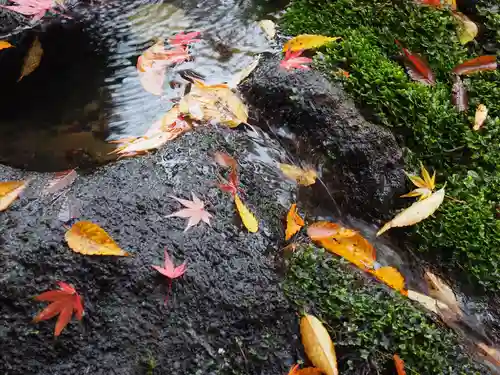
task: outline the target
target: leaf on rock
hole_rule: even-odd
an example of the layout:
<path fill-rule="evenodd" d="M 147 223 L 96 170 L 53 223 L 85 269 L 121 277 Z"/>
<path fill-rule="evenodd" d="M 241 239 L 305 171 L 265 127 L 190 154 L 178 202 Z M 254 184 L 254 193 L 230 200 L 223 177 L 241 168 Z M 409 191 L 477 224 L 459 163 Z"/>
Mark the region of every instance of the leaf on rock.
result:
<path fill-rule="evenodd" d="M 148 137 L 141 137 L 123 140 L 113 141 L 108 142 L 111 143 L 119 143 L 118 147 L 113 151 L 109 154 L 117 153 L 120 157 L 125 157 L 134 156 L 145 153 L 148 151 L 156 149 L 160 147 L 167 142 L 175 138 L 179 135 L 185 131 L 178 130 L 177 133 L 173 132 L 169 133 L 165 132 L 158 132 Z"/>
<path fill-rule="evenodd" d="M 288 70 L 297 69 L 304 70 L 308 70 L 311 68 L 305 64 L 310 64 L 313 60 L 309 58 L 301 56 L 303 52 L 302 50 L 297 51 L 293 52 L 290 50 L 286 51 L 284 59 L 280 61 L 280 67 Z"/>
<path fill-rule="evenodd" d="M 152 265 L 152 267 L 160 273 L 165 276 L 171 279 L 175 279 L 181 276 L 185 273 L 187 267 L 185 262 L 179 266 L 175 267 L 173 262 L 170 257 L 166 249 L 165 248 L 164 255 L 164 267 Z"/>
<path fill-rule="evenodd" d="M 316 182 L 317 174 L 315 170 L 311 168 L 303 169 L 294 165 L 280 163 L 279 166 L 280 170 L 285 174 L 285 176 L 292 180 L 295 180 L 299 185 L 308 186 L 312 185 Z"/>
<path fill-rule="evenodd" d="M 300 330 L 302 343 L 306 354 L 313 365 L 323 371 L 327 375 L 338 375 L 337 360 L 334 345 L 326 329 L 320 321 L 315 317 L 306 313 L 301 319 L 300 324 Z"/>
<path fill-rule="evenodd" d="M 473 130 L 477 131 L 481 129 L 486 119 L 488 114 L 488 110 L 486 106 L 482 104 L 479 104 L 476 110 L 474 123 Z"/>
<path fill-rule="evenodd" d="M 58 192 L 72 185 L 78 176 L 78 175 L 75 169 L 70 169 L 72 170 L 68 170 L 56 173 L 54 178 L 50 180 L 48 184 L 43 191 L 44 194 L 53 194 Z"/>
<path fill-rule="evenodd" d="M 482 356 L 485 356 L 485 360 L 497 367 L 499 367 L 500 365 L 500 351 L 496 348 L 494 348 L 484 343 L 480 342 L 481 343 L 476 343 L 476 345 L 481 351 Z"/>
<path fill-rule="evenodd" d="M 443 319 L 444 321 L 455 320 L 457 319 L 457 315 L 444 303 L 436 299 L 431 297 L 412 290 L 407 290 L 407 297 L 413 301 L 417 302 L 427 310 L 434 313 Z"/>
<path fill-rule="evenodd" d="M 408 74 L 412 80 L 428 85 L 435 85 L 435 76 L 427 62 L 420 56 L 418 54 L 410 52 L 408 49 L 404 48 L 398 40 L 395 40 L 396 44 L 401 48 L 404 54 L 405 58 L 405 67 L 407 68 Z"/>
<path fill-rule="evenodd" d="M 397 269 L 393 267 L 389 266 L 385 266 L 373 270 L 369 270 L 370 273 L 378 279 L 390 287 L 400 292 L 405 295 L 407 295 L 405 288 L 405 279 Z"/>
<path fill-rule="evenodd" d="M 460 307 L 454 292 L 442 279 L 435 275 L 431 272 L 427 270 L 424 275 L 424 278 L 427 284 L 429 292 L 430 297 L 434 298 L 442 302 L 448 306 L 452 310 L 458 313 L 462 313 Z"/>
<path fill-rule="evenodd" d="M 286 220 L 287 225 L 286 228 L 286 233 L 285 240 L 287 241 L 301 229 L 304 225 L 304 221 L 297 212 L 297 207 L 295 203 L 293 203 L 287 215 Z"/>
<path fill-rule="evenodd" d="M 231 88 L 235 88 L 253 72 L 258 65 L 260 61 L 261 56 L 259 54 L 253 62 L 234 75 L 228 85 Z"/>
<path fill-rule="evenodd" d="M 258 232 L 258 222 L 256 218 L 244 204 L 241 200 L 238 194 L 235 194 L 234 196 L 236 208 L 241 218 L 242 222 L 249 232 L 254 233 Z"/>
<path fill-rule="evenodd" d="M 14 46 L 7 41 L 3 40 L 1 40 L 0 43 L 0 50 L 6 49 L 14 47 Z"/>
<path fill-rule="evenodd" d="M 478 28 L 476 24 L 466 16 L 459 12 L 452 12 L 453 15 L 459 24 L 457 31 L 457 33 L 460 43 L 464 45 L 474 40 L 478 34 Z"/>
<path fill-rule="evenodd" d="M 453 79 L 452 92 L 452 102 L 459 112 L 463 112 L 468 110 L 468 95 L 467 90 L 462 80 L 459 75 L 454 75 Z"/>
<path fill-rule="evenodd" d="M 188 222 L 184 231 L 185 232 L 202 221 L 210 225 L 210 219 L 212 215 L 206 211 L 204 207 L 205 203 L 198 198 L 192 191 L 192 201 L 178 198 L 174 196 L 170 197 L 181 203 L 185 208 L 178 211 L 167 216 L 167 218 L 174 217 L 188 218 Z"/>
<path fill-rule="evenodd" d="M 391 228 L 409 226 L 413 225 L 427 218 L 435 212 L 444 200 L 445 192 L 444 187 L 434 193 L 429 197 L 423 200 L 420 200 L 414 203 L 409 207 L 398 214 L 390 221 L 383 226 L 377 233 L 377 237 L 383 233 Z"/>
<path fill-rule="evenodd" d="M 37 36 L 32 44 L 25 57 L 21 71 L 21 74 L 18 80 L 18 82 L 35 71 L 39 66 L 44 52 L 41 44 Z"/>
<path fill-rule="evenodd" d="M 397 372 L 397 375 L 406 375 L 406 373 L 404 363 L 402 359 L 396 354 L 394 354 L 393 358 L 395 363 L 395 367 Z"/>
<path fill-rule="evenodd" d="M 0 212 L 4 211 L 15 201 L 24 190 L 27 186 L 28 182 L 26 181 L 9 181 L 7 182 L 0 182 Z"/>
<path fill-rule="evenodd" d="M 235 159 L 233 157 L 226 153 L 222 152 L 215 152 L 214 157 L 214 159 L 218 165 L 219 165 L 226 168 L 231 168 L 235 170 L 237 169 L 237 163 Z"/>
<path fill-rule="evenodd" d="M 312 224 L 308 226 L 307 232 L 308 236 L 314 241 L 332 238 L 340 239 L 341 238 L 348 238 L 359 235 L 357 232 L 350 229 L 345 228 L 335 223 L 330 222 L 326 221 L 319 221 Z"/>
<path fill-rule="evenodd" d="M 96 224 L 88 221 L 80 221 L 76 223 L 66 232 L 65 237 L 69 247 L 75 252 L 87 255 L 116 256 L 128 256 L 130 255 L 119 247 L 114 240 L 110 237 L 106 231 Z"/>
<path fill-rule="evenodd" d="M 454 73 L 458 75 L 467 75 L 479 72 L 495 70 L 497 69 L 497 59 L 496 55 L 484 55 L 479 57 L 468 60 L 456 66 L 452 71 Z"/>
<path fill-rule="evenodd" d="M 322 375 L 323 371 L 318 368 L 314 367 L 309 367 L 301 369 L 300 369 L 298 364 L 297 364 L 293 366 L 292 367 L 289 372 L 288 375 Z"/>
<path fill-rule="evenodd" d="M 405 172 L 407 176 L 417 188 L 409 193 L 401 196 L 402 197 L 416 197 L 420 196 L 420 200 L 425 199 L 432 195 L 435 188 L 435 184 L 436 170 L 431 178 L 429 173 L 423 164 L 421 164 L 421 173 L 422 177 L 415 175 L 410 175 Z"/>
<path fill-rule="evenodd" d="M 283 52 L 290 51 L 294 52 L 295 51 L 305 50 L 310 49 L 314 49 L 338 40 L 342 38 L 338 37 L 330 37 L 321 35 L 307 34 L 303 34 L 295 37 L 285 43 L 283 48 Z"/>
<path fill-rule="evenodd" d="M 80 217 L 81 213 L 81 204 L 77 201 L 70 197 L 66 197 L 59 211 L 58 216 L 58 220 L 62 221 L 63 223 L 67 223 L 73 219 Z"/>
<path fill-rule="evenodd" d="M 80 320 L 83 318 L 83 306 L 82 299 L 73 286 L 70 285 L 63 282 L 57 282 L 60 288 L 59 290 L 47 291 L 34 298 L 38 301 L 47 301 L 52 303 L 39 313 L 33 320 L 34 323 L 47 320 L 59 315 L 55 328 L 55 332 L 54 333 L 56 337 L 60 335 L 62 331 L 67 325 L 71 319 L 74 311 L 77 319 Z"/>
<path fill-rule="evenodd" d="M 198 38 L 201 34 L 201 32 L 189 32 L 191 33 L 180 32 L 173 37 L 168 40 L 168 43 L 173 46 L 185 46 L 190 44 L 191 43 L 199 42 L 200 40 L 195 38 Z"/>
<path fill-rule="evenodd" d="M 273 40 L 276 34 L 276 26 L 274 22 L 270 20 L 266 19 L 262 20 L 257 23 L 264 32 L 269 40 Z"/>

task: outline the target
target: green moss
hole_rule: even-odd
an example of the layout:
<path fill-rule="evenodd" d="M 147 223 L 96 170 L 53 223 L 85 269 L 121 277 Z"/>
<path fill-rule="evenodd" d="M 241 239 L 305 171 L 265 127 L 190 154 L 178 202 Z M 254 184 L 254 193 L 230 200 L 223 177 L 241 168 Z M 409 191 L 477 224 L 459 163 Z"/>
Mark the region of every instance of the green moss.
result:
<path fill-rule="evenodd" d="M 337 354 L 339 359 L 340 373 L 344 374 L 379 373 L 393 369 L 392 355 L 397 352 L 404 360 L 410 374 L 470 374 L 485 374 L 489 372 L 482 368 L 465 355 L 459 337 L 451 331 L 437 324 L 429 318 L 409 300 L 376 282 L 370 282 L 366 275 L 349 265 L 344 260 L 325 255 L 321 250 L 310 248 L 296 253 L 291 260 L 285 283 L 285 294 L 302 309 L 308 311 L 324 321 L 336 345 Z"/>
<path fill-rule="evenodd" d="M 492 249 L 499 249 L 500 227 L 496 212 L 500 197 L 498 187 L 500 178 L 500 72 L 487 72 L 467 77 L 464 81 L 469 91 L 470 110 L 466 114 L 458 113 L 451 103 L 451 90 L 450 69 L 458 63 L 483 52 L 479 43 L 468 49 L 457 41 L 455 20 L 448 11 L 419 6 L 410 1 L 398 0 L 340 0 L 334 1 L 312 0 L 295 0 L 283 16 L 282 25 L 289 34 L 312 33 L 343 37 L 342 41 L 327 46 L 316 57 L 316 66 L 332 73 L 339 67 L 351 72 L 348 80 L 333 73 L 330 78 L 340 80 L 361 106 L 371 109 L 376 119 L 404 137 L 405 146 L 411 150 L 407 159 L 408 169 L 412 170 L 418 160 L 437 171 L 439 184 L 447 183 L 447 194 L 453 199 L 447 199 L 434 217 L 416 226 L 412 235 L 419 249 L 431 258 L 439 257 L 445 267 L 462 273 L 461 278 L 490 291 L 500 291 L 500 255 Z M 413 52 L 417 52 L 426 57 L 437 76 L 437 85 L 430 87 L 411 81 L 395 57 L 400 54 L 393 40 L 398 39 Z M 491 12 L 485 0 L 481 0 L 478 7 L 486 27 L 485 38 L 498 36 L 500 28 L 500 16 Z M 485 104 L 489 110 L 489 117 L 483 129 L 478 132 L 471 130 L 476 105 Z M 470 176 L 474 176 L 474 189 L 468 186 L 472 183 Z"/>

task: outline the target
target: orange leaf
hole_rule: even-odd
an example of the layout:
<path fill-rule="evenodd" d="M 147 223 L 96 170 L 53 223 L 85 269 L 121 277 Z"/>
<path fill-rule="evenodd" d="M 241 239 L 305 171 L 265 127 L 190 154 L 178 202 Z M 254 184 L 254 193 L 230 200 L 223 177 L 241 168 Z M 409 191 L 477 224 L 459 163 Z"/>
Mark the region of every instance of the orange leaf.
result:
<path fill-rule="evenodd" d="M 336 238 L 336 237 L 319 240 L 318 243 L 327 250 L 344 258 L 358 267 L 363 270 L 366 271 L 373 268 L 375 263 L 375 250 L 371 244 L 363 237 L 356 233 L 357 234 L 349 237 L 343 237 Z"/>
<path fill-rule="evenodd" d="M 102 255 L 125 256 L 129 256 L 129 254 L 120 248 L 112 238 L 100 227 L 92 222 L 85 221 L 81 221 L 76 223 L 66 232 L 65 237 L 69 247 L 74 251 L 86 255 Z"/>
<path fill-rule="evenodd" d="M 318 368 L 314 367 L 306 367 L 308 368 L 300 369 L 293 375 L 322 375 L 323 373 L 323 371 Z"/>
<path fill-rule="evenodd" d="M 4 49 L 11 48 L 14 46 L 7 41 L 3 40 L 1 41 L 0 42 L 0 50 Z"/>
<path fill-rule="evenodd" d="M 479 57 L 468 60 L 463 63 L 456 66 L 452 71 L 454 73 L 458 75 L 466 75 L 474 73 L 483 71 L 496 70 L 497 68 L 497 59 L 496 55 L 484 55 Z"/>
<path fill-rule="evenodd" d="M 394 359 L 396 370 L 398 375 L 406 375 L 406 372 L 404 368 L 404 363 L 402 359 L 396 354 L 395 353 L 393 357 Z"/>
<path fill-rule="evenodd" d="M 296 204 L 294 203 L 291 207 L 287 215 L 286 221 L 287 223 L 285 240 L 287 240 L 287 241 L 301 229 L 304 225 L 305 224 L 302 218 L 298 215 L 297 210 Z"/>
<path fill-rule="evenodd" d="M 313 241 L 325 239 L 332 237 L 339 238 L 346 238 L 353 237 L 359 234 L 355 231 L 351 230 L 334 223 L 326 221 L 320 221 L 314 223 L 308 227 L 307 232 L 308 235 Z"/>
<path fill-rule="evenodd" d="M 27 186 L 27 181 L 9 181 L 7 182 L 0 182 L 0 212 L 6 210 L 18 197 Z"/>
<path fill-rule="evenodd" d="M 378 279 L 386 284 L 392 288 L 404 294 L 405 294 L 405 282 L 404 278 L 398 270 L 393 267 L 389 266 L 386 266 L 376 269 L 368 271 Z"/>

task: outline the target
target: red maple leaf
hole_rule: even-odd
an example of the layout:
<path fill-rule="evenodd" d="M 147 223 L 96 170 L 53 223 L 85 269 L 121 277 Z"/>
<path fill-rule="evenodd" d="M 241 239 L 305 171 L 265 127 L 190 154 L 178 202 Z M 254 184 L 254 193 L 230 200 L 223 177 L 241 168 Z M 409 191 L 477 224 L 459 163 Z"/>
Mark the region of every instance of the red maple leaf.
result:
<path fill-rule="evenodd" d="M 33 320 L 34 323 L 53 318 L 59 314 L 55 328 L 55 336 L 59 336 L 71 319 L 74 311 L 77 319 L 81 320 L 83 316 L 83 308 L 82 299 L 73 286 L 63 282 L 58 282 L 60 289 L 45 292 L 34 298 L 38 301 L 47 301 L 52 303 L 39 313 Z"/>
<path fill-rule="evenodd" d="M 202 33 L 200 32 L 192 32 L 188 33 L 180 32 L 168 40 L 169 44 L 173 46 L 184 46 L 189 44 L 193 42 L 198 42 L 199 40 L 194 38 L 196 38 Z"/>
<path fill-rule="evenodd" d="M 303 50 L 292 52 L 291 50 L 287 50 L 285 54 L 285 58 L 279 62 L 281 67 L 287 70 L 295 69 L 308 70 L 311 68 L 304 64 L 308 64 L 314 61 L 310 58 L 302 57 Z"/>
<path fill-rule="evenodd" d="M 168 292 L 164 302 L 166 305 L 168 300 L 168 296 L 171 290 L 172 286 L 172 280 L 181 276 L 186 272 L 186 261 L 179 266 L 175 267 L 173 262 L 170 257 L 166 249 L 165 248 L 164 257 L 164 267 L 158 266 L 153 265 L 152 267 L 164 276 L 168 278 L 169 280 Z"/>

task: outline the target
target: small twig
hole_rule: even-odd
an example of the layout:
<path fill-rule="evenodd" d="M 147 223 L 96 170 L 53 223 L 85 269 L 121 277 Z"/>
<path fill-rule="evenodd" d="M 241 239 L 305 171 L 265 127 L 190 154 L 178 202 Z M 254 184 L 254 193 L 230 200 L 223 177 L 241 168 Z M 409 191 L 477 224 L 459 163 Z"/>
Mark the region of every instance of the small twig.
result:
<path fill-rule="evenodd" d="M 445 197 L 451 200 L 459 203 L 465 204 L 468 202 L 460 200 L 447 195 L 445 195 Z"/>

